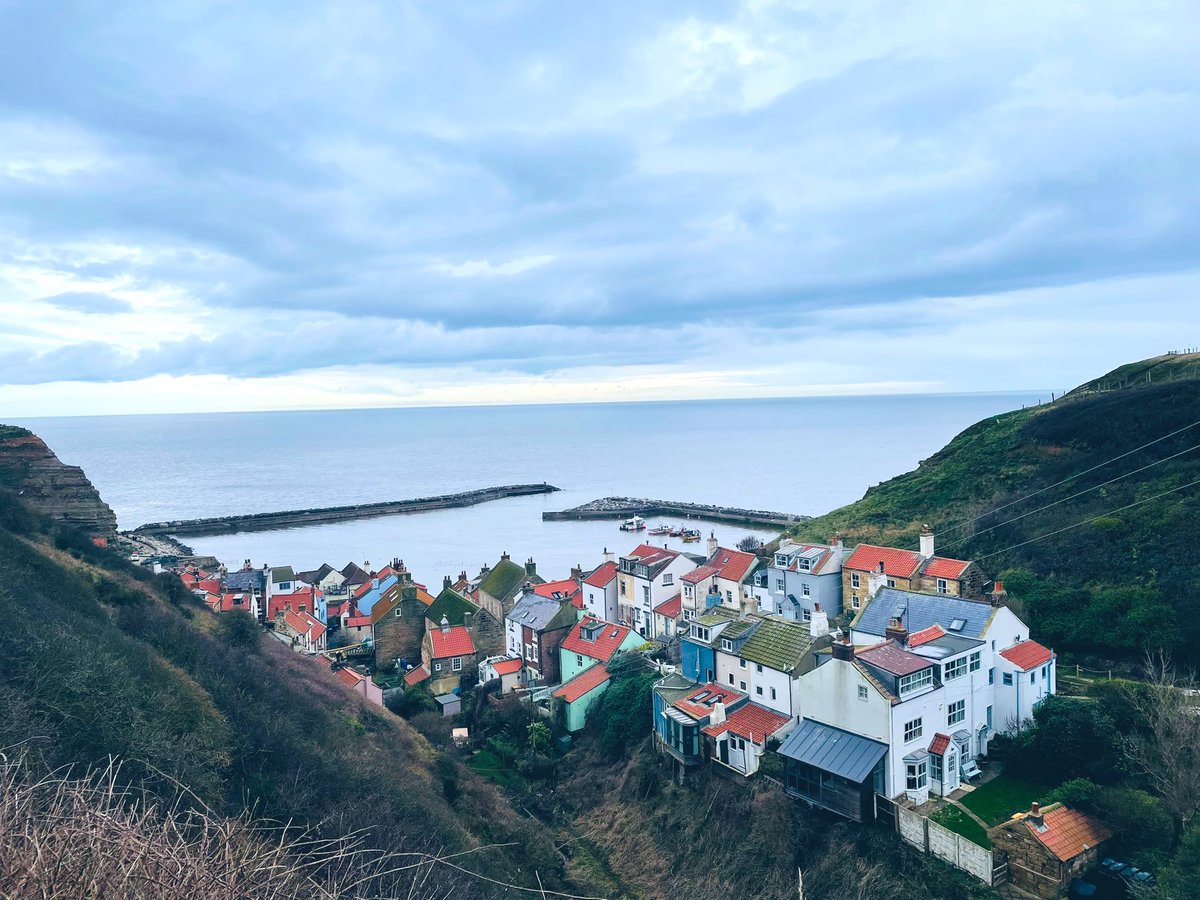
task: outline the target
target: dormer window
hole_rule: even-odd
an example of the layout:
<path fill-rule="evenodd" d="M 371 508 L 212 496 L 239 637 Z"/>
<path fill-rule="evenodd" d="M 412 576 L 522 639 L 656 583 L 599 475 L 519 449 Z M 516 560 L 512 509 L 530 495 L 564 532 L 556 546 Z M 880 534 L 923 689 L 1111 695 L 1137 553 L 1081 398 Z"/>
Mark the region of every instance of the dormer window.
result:
<path fill-rule="evenodd" d="M 721 649 L 728 652 L 732 652 L 733 648 L 733 644 L 732 640 L 728 639 L 722 639 L 721 644 Z"/>
<path fill-rule="evenodd" d="M 692 632 L 693 636 L 699 640 L 707 642 L 709 639 L 710 633 L 708 628 L 698 625 L 693 625 Z"/>
<path fill-rule="evenodd" d="M 802 557 L 797 559 L 797 568 L 799 571 L 806 572 L 811 571 L 811 567 L 812 563 L 810 559 Z"/>
<path fill-rule="evenodd" d="M 789 557 L 785 554 L 776 554 L 775 561 L 776 567 L 785 568 L 789 565 Z"/>
<path fill-rule="evenodd" d="M 934 679 L 933 667 L 928 667 L 917 672 L 900 677 L 898 685 L 900 697 L 917 692 L 933 685 Z"/>
<path fill-rule="evenodd" d="M 582 626 L 581 625 L 580 636 L 583 640 L 590 642 L 596 641 L 603 631 L 603 624 L 599 622 L 589 622 Z"/>

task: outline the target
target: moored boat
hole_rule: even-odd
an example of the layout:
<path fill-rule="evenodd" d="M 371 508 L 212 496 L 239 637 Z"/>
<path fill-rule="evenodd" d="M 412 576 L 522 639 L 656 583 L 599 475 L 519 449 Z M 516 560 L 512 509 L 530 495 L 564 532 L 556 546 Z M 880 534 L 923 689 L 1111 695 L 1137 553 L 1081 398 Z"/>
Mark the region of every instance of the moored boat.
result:
<path fill-rule="evenodd" d="M 621 531 L 640 531 L 645 530 L 646 526 L 645 520 L 641 517 L 636 515 L 626 520 L 619 526 Z"/>

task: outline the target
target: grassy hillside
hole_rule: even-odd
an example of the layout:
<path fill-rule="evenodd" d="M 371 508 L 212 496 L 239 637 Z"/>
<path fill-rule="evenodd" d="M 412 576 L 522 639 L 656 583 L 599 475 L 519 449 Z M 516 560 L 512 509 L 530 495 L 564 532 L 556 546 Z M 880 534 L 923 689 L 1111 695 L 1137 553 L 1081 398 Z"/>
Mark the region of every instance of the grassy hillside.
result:
<path fill-rule="evenodd" d="M 1144 647 L 1167 647 L 1189 662 L 1199 662 L 1200 614 L 1200 485 L 1187 486 L 1200 479 L 1200 427 L 1184 428 L 1200 420 L 1200 357 L 1163 357 L 1125 366 L 1077 389 L 1055 403 L 1008 413 L 976 423 L 912 471 L 870 489 L 861 500 L 804 524 L 797 532 L 812 539 L 826 539 L 837 529 L 851 542 L 868 541 L 915 547 L 922 522 L 935 528 L 939 554 L 979 560 L 988 575 L 1004 577 L 1010 594 L 1022 604 L 1040 638 L 1083 656 L 1116 659 L 1137 657 Z M 1141 445 L 1180 431 L 1139 451 Z"/>
<path fill-rule="evenodd" d="M 311 827 L 314 837 L 332 839 L 358 832 L 362 848 L 403 854 L 465 854 L 453 860 L 465 872 L 436 864 L 369 879 L 347 896 L 509 896 L 496 882 L 564 887 L 563 861 L 543 827 L 514 813 L 495 789 L 437 751 L 403 720 L 357 700 L 316 664 L 266 637 L 247 615 L 212 616 L 173 579 L 155 577 L 92 545 L 79 534 L 33 515 L 0 491 L 0 680 L 0 745 L 6 764 L 19 756 L 30 778 L 66 765 L 75 773 L 119 759 L 119 782 L 166 808 L 202 810 L 239 832 L 245 816 Z M 418 858 L 404 855 L 395 863 L 408 866 Z"/>

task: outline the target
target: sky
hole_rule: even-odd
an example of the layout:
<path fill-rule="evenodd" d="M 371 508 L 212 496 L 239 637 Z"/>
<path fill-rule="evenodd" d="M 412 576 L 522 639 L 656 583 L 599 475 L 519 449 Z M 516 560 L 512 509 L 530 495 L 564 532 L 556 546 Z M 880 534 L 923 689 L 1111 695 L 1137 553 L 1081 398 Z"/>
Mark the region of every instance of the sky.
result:
<path fill-rule="evenodd" d="M 961 3 L 952 0 L 700 3 L 451 2 L 93 2 L 0 0 L 0 412 L 10 416 L 1070 388 L 1123 362 L 1200 342 L 1200 5 L 1193 0 Z"/>

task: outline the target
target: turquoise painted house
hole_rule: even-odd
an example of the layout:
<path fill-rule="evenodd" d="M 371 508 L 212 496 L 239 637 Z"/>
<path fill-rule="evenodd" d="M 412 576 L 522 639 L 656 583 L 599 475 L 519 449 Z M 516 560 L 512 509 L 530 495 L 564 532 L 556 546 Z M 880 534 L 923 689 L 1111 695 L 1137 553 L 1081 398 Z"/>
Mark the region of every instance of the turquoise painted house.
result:
<path fill-rule="evenodd" d="M 559 647 L 562 684 L 552 695 L 563 703 L 565 726 L 569 732 L 577 732 L 583 728 L 589 708 L 608 686 L 610 678 L 606 665 L 619 652 L 635 649 L 643 644 L 645 639 L 629 628 L 590 617 L 583 617 L 572 629 Z"/>

